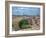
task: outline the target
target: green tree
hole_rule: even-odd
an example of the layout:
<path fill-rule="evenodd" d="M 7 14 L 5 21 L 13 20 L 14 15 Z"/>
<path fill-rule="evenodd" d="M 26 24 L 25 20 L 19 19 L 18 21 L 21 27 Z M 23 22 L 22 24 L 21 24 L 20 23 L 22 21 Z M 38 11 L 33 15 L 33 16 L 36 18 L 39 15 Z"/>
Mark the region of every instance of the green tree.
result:
<path fill-rule="evenodd" d="M 22 19 L 19 23 L 19 27 L 22 29 L 28 28 L 29 22 L 28 24 L 28 20 L 24 19 Z"/>

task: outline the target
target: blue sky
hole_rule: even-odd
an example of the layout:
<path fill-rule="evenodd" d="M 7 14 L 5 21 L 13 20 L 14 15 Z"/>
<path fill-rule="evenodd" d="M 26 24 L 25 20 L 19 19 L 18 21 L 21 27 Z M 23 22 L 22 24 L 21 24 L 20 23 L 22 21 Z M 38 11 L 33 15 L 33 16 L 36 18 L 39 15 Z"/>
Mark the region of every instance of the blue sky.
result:
<path fill-rule="evenodd" d="M 12 7 L 12 15 L 40 15 L 40 8 L 32 7 Z"/>

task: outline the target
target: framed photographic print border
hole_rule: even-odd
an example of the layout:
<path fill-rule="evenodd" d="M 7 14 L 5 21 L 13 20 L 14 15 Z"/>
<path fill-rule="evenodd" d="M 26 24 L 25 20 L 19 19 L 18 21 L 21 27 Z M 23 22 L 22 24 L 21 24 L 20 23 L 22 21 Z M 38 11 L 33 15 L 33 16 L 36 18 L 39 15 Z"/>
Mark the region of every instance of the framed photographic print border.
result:
<path fill-rule="evenodd" d="M 45 33 L 45 4 L 44 3 L 40 3 L 30 2 L 25 2 L 13 1 L 6 1 L 5 4 L 5 36 L 7 37 L 11 37 L 16 36 L 14 37 L 23 36 L 31 36 L 40 35 L 44 35 Z M 35 5 L 42 5 L 43 7 L 43 33 L 33 33 L 29 34 L 31 33 L 27 34 L 9 34 L 9 4 L 16 4 L 17 3 L 22 4 L 20 3 L 24 4 Z"/>

